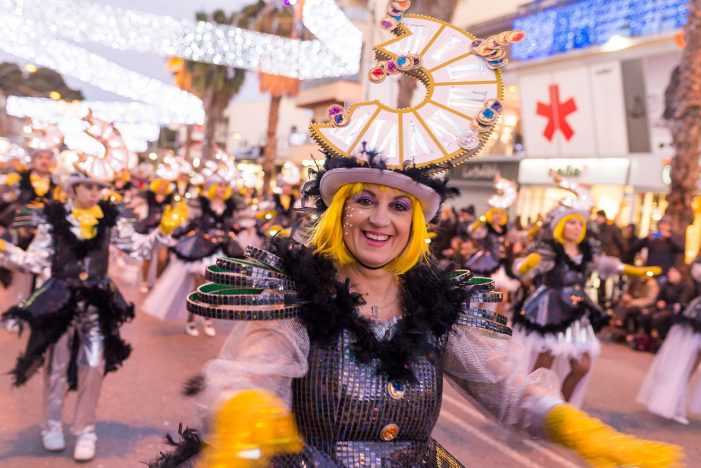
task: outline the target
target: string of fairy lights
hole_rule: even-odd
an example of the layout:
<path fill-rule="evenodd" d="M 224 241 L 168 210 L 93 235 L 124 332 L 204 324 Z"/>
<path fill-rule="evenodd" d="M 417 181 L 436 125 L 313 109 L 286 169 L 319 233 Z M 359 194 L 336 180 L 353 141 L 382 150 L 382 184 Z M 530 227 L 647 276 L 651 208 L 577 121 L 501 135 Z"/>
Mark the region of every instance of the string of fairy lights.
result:
<path fill-rule="evenodd" d="M 56 123 L 62 118 L 74 119 L 89 107 L 102 119 L 114 121 L 126 128 L 126 124 L 155 125 L 201 123 L 205 120 L 202 103 L 197 97 L 174 86 L 136 72 L 85 49 L 82 44 L 90 43 L 115 49 L 210 63 L 302 79 L 334 77 L 358 73 L 362 48 L 362 35 L 332 0 L 308 0 L 304 3 L 302 20 L 307 29 L 317 37 L 313 40 L 290 39 L 229 26 L 152 14 L 84 0 L 0 0 L 0 50 L 29 62 L 49 68 L 132 101 L 71 104 L 53 102 L 47 99 L 10 98 L 7 107 L 7 113 Z M 124 131 L 125 139 L 129 139 L 128 131 Z"/>

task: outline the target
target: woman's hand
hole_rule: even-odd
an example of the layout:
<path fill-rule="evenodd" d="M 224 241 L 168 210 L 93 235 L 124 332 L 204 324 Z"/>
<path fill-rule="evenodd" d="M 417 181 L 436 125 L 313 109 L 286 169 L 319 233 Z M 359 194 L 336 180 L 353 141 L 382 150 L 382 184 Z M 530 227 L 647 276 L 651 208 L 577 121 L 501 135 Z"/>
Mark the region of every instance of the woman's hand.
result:
<path fill-rule="evenodd" d="M 655 467 L 660 468 L 682 466 L 684 455 L 683 449 L 675 445 L 654 441 L 639 439 L 633 436 L 621 433 L 600 421 L 569 405 L 563 404 L 553 408 L 546 416 L 546 432 L 550 439 L 578 453 L 593 467 L 603 467 L 634 466 L 642 468 Z"/>
<path fill-rule="evenodd" d="M 214 418 L 211 437 L 205 450 L 200 468 L 214 468 L 267 466 L 269 459 L 277 454 L 298 452 L 303 449 L 304 444 L 296 428 L 292 415 L 281 400 L 272 393 L 261 390 L 245 390 L 225 402 Z"/>

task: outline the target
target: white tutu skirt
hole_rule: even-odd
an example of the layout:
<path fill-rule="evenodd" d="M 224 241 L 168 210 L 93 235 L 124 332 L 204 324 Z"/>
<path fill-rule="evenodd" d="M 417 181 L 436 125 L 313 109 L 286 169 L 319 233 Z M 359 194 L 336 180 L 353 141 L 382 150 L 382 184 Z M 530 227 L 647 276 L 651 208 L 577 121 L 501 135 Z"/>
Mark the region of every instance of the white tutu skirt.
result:
<path fill-rule="evenodd" d="M 593 368 L 597 357 L 601 352 L 601 345 L 588 319 L 584 317 L 570 325 L 565 331 L 555 334 L 548 334 L 542 335 L 536 332 L 527 333 L 524 327 L 518 325 L 514 326 L 513 337 L 521 343 L 529 357 L 529 369 L 532 370 L 540 353 L 548 352 L 555 357 L 552 369 L 557 375 L 561 385 L 570 371 L 570 360 L 580 358 L 587 353 L 591 359 L 591 368 Z M 569 403 L 578 407 L 582 404 L 586 388 L 591 375 L 591 370 L 578 384 L 571 397 Z"/>
<path fill-rule="evenodd" d="M 142 310 L 146 313 L 162 320 L 185 321 L 188 316 L 186 305 L 186 298 L 195 288 L 197 277 L 204 276 L 205 265 L 210 264 L 209 259 L 195 262 L 184 262 L 172 254 L 169 263 L 142 305 Z"/>
<path fill-rule="evenodd" d="M 497 289 L 508 292 L 513 293 L 519 288 L 520 284 L 519 280 L 509 277 L 502 264 L 491 276 L 491 278 L 495 281 L 495 285 Z"/>
<path fill-rule="evenodd" d="M 701 415 L 701 370 L 693 368 L 698 354 L 701 350 L 701 334 L 694 332 L 692 328 L 684 325 L 674 325 L 670 330 L 662 346 L 656 355 L 637 396 L 637 401 L 646 406 L 651 413 L 667 418 L 672 418 L 678 416 L 686 416 L 687 412 Z M 690 378 L 696 369 L 694 376 Z"/>

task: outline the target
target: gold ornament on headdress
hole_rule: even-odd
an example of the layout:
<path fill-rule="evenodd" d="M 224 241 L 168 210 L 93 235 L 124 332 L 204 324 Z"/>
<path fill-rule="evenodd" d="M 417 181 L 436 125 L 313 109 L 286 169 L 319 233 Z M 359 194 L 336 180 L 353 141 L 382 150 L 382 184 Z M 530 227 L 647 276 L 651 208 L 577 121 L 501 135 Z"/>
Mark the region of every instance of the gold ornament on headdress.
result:
<path fill-rule="evenodd" d="M 346 112 L 328 113 L 333 122 L 326 124 L 311 124 L 311 135 L 323 149 L 337 157 L 359 156 L 364 143 L 375 152 L 380 153 L 390 169 L 400 169 L 409 164 L 429 169 L 442 163 L 458 164 L 476 155 L 488 140 L 500 114 L 504 88 L 499 68 L 507 62 L 503 47 L 524 37 L 522 32 L 514 31 L 494 37 L 481 41 L 470 34 L 446 22 L 420 15 L 403 15 L 396 26 L 391 25 L 396 38 L 374 47 L 377 59 L 381 64 L 371 71 L 370 81 L 379 82 L 380 68 L 388 74 L 404 73 L 422 82 L 427 87 L 426 97 L 416 106 L 400 109 L 393 108 L 377 100 L 353 104 Z M 374 70 L 378 76 L 372 76 Z"/>

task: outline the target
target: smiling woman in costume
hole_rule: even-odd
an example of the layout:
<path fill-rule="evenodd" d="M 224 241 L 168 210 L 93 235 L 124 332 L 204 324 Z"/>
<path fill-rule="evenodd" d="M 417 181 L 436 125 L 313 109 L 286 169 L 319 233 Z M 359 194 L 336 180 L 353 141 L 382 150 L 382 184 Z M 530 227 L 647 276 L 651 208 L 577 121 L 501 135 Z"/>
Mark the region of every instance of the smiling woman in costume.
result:
<path fill-rule="evenodd" d="M 430 436 L 440 413 L 444 376 L 459 392 L 501 421 L 560 442 L 593 461 L 644 466 L 671 464 L 680 458 L 679 448 L 623 435 L 562 402 L 554 375 L 543 369 L 528 375 L 522 353 L 515 347 L 505 317 L 474 305 L 502 300 L 491 279 L 473 277 L 468 271 L 441 271 L 427 252 L 427 225 L 453 191 L 432 174 L 477 153 L 488 137 L 499 103 L 491 97 L 471 111 L 476 123 L 426 105 L 405 114 L 406 133 L 381 118 L 396 119 L 376 102 L 355 104 L 348 111 L 339 106 L 329 113 L 333 123 L 312 125 L 312 134 L 328 153 L 322 170 L 314 171 L 302 194 L 315 198 L 318 218 L 306 246 L 288 238 L 273 238 L 268 251 L 247 248 L 247 260 L 221 258 L 206 270 L 209 282 L 188 297 L 188 309 L 199 315 L 237 321 L 218 358 L 205 365 L 203 385 L 197 399 L 208 429 L 200 466 L 325 466 L 414 467 L 463 466 Z M 466 48 L 477 48 L 471 37 L 455 27 L 430 18 L 404 15 L 401 25 L 384 20 L 400 37 L 392 43 L 392 55 L 377 55 L 394 61 L 387 71 L 416 64 L 425 79 L 444 60 L 462 69 L 462 74 L 426 79 L 429 93 L 442 100 L 432 81 L 478 79 L 464 74 L 467 68 L 480 77 L 500 78 L 481 54 L 465 54 Z M 190 466 L 194 460 L 198 438 L 191 428 L 182 432 L 183 441 L 174 452 L 155 461 L 153 466 Z M 444 126 L 454 134 L 422 138 L 432 127 L 411 120 L 414 111 L 431 123 L 436 115 L 455 120 Z M 435 33 L 410 37 L 427 44 L 400 42 L 412 28 L 422 28 Z M 353 149 L 365 140 L 370 148 L 374 137 L 383 157 Z M 499 79 L 483 84 L 485 97 L 501 95 Z M 418 60 L 408 55 L 412 47 L 429 51 Z M 501 35 L 489 44 L 499 48 L 507 42 Z M 433 151 L 428 146 L 441 141 L 447 146 Z M 478 47 L 485 56 L 498 51 Z M 431 43 L 441 50 L 432 54 Z"/>
<path fill-rule="evenodd" d="M 575 196 L 566 199 L 549 213 L 549 223 L 542 240 L 533 246 L 528 255 L 514 261 L 514 272 L 525 280 L 533 280 L 539 287 L 514 311 L 515 338 L 521 341 L 532 357 L 533 369 L 554 368 L 562 381 L 562 392 L 566 400 L 576 406 L 581 406 L 593 362 L 600 353 L 600 344 L 596 334 L 608 321 L 609 317 L 585 293 L 586 282 L 595 270 L 603 279 L 615 273 L 631 276 L 653 276 L 661 271 L 656 267 L 638 267 L 624 264 L 617 258 L 599 254 L 593 242 L 586 235 L 586 221 L 591 205 L 591 198 L 587 188 L 554 175 L 559 188 L 571 191 Z"/>

